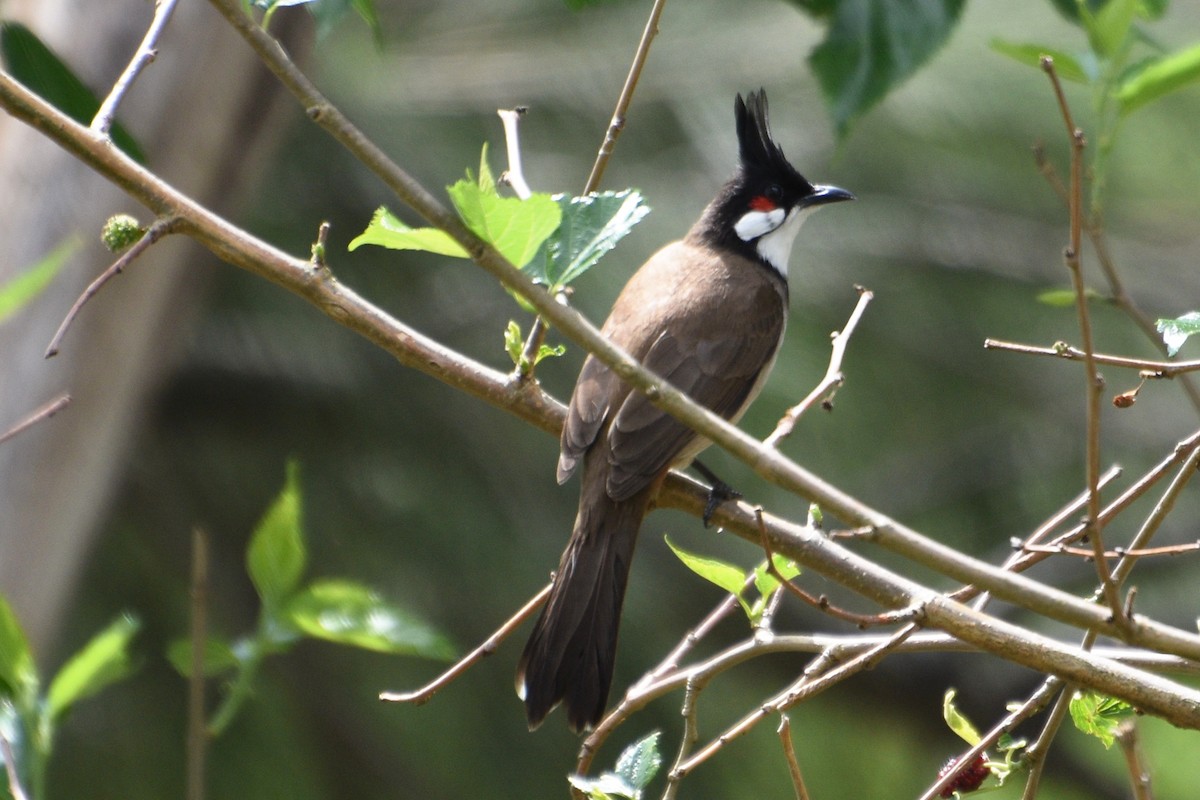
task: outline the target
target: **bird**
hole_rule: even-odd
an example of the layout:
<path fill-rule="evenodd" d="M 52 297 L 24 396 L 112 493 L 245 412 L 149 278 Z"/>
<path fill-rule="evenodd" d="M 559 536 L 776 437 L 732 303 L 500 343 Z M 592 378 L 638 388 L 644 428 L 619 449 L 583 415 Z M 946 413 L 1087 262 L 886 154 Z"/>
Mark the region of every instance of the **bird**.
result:
<path fill-rule="evenodd" d="M 601 331 L 651 371 L 702 405 L 735 424 L 758 393 L 777 358 L 788 315 L 788 262 L 794 240 L 805 218 L 822 206 L 855 198 L 846 189 L 811 183 L 789 163 L 770 131 L 765 89 L 734 100 L 739 163 L 734 175 L 724 184 L 683 239 L 666 245 L 649 258 L 625 284 Z M 595 355 L 587 356 L 575 384 L 561 437 L 556 479 L 561 484 L 582 471 L 579 507 L 570 538 L 554 576 L 552 589 L 519 660 L 516 682 L 531 731 L 558 705 L 564 703 L 569 725 L 576 733 L 592 729 L 603 716 L 612 683 L 621 610 L 638 531 L 665 476 L 673 468 L 684 468 L 710 443 L 627 385 Z"/>

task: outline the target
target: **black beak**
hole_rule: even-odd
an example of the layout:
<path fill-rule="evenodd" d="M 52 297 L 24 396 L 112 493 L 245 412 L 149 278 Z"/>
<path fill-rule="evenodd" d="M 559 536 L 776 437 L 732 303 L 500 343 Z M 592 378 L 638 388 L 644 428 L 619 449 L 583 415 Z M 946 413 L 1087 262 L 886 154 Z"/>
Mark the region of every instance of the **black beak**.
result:
<path fill-rule="evenodd" d="M 814 185 L 813 192 L 804 199 L 804 206 L 809 207 L 844 201 L 855 200 L 855 196 L 850 192 L 835 186 L 825 185 Z"/>

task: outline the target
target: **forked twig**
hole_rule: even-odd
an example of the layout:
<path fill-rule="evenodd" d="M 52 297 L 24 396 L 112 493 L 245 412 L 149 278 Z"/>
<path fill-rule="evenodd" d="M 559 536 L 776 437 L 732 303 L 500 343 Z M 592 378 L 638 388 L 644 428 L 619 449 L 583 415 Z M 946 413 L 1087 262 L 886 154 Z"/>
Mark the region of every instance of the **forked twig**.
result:
<path fill-rule="evenodd" d="M 1093 358 L 1095 363 L 1105 365 L 1139 370 L 1148 379 L 1170 379 L 1183 374 L 1200 370 L 1200 360 L 1173 362 L 1141 359 L 1094 353 Z M 984 349 L 994 349 L 1080 361 L 1086 358 L 1085 351 L 1064 342 L 1056 342 L 1051 348 L 1024 344 L 988 338 L 984 342 Z"/>
<path fill-rule="evenodd" d="M 827 408 L 831 406 L 833 396 L 844 382 L 841 366 L 850 337 L 874 295 L 871 291 L 861 286 L 856 286 L 859 296 L 858 302 L 842 330 L 832 335 L 832 350 L 829 364 L 824 377 L 810 393 L 798 404 L 787 410 L 776 426 L 775 430 L 762 442 L 765 446 L 775 448 L 792 433 L 797 422 L 802 414 L 819 402 Z"/>
<path fill-rule="evenodd" d="M 430 683 L 413 692 L 382 692 L 379 696 L 380 700 L 390 702 L 411 703 L 415 705 L 421 705 L 429 701 L 436 693 L 450 684 L 479 661 L 495 652 L 496 648 L 506 639 L 534 612 L 546 601 L 553 584 L 545 586 L 516 613 L 481 644 Z"/>
<path fill-rule="evenodd" d="M 157 220 L 150 226 L 139 240 L 131 246 L 111 265 L 94 280 L 77 299 L 70 309 L 51 340 L 45 353 L 45 359 L 57 355 L 62 341 L 71 325 L 86 303 L 94 296 L 113 278 L 120 274 L 128 265 L 162 237 L 174 231 L 179 223 L 179 217 L 165 217 Z"/>
<path fill-rule="evenodd" d="M 157 43 L 173 12 L 178 0 L 156 0 L 153 19 L 149 28 L 133 57 L 99 108 L 91 123 L 91 128 L 100 134 L 108 135 L 114 121 L 119 104 L 142 70 L 153 61 L 157 53 Z"/>
<path fill-rule="evenodd" d="M 1072 145 L 1069 196 L 1070 239 L 1063 258 L 1072 278 L 1087 375 L 1086 450 L 1086 473 L 1089 496 L 1086 526 L 1088 540 L 1095 553 L 1094 564 L 1104 598 L 1116 624 L 1124 624 L 1121 604 L 1105 558 L 1102 537 L 1103 524 L 1100 519 L 1100 402 L 1104 383 L 1096 367 L 1094 343 L 1086 289 L 1081 265 L 1083 152 L 1086 142 L 1083 132 L 1075 124 L 1052 58 L 1042 55 L 1041 65 L 1051 81 Z"/>

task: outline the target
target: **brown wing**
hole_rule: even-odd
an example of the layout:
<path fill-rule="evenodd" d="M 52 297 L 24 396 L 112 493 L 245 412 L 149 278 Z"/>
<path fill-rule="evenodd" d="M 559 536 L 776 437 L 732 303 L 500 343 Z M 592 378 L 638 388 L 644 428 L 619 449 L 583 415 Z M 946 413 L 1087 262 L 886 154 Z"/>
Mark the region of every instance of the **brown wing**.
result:
<path fill-rule="evenodd" d="M 723 317 L 716 325 L 707 326 L 702 337 L 678 335 L 674 330 L 663 331 L 643 360 L 644 365 L 700 404 L 728 419 L 737 418 L 756 393 L 774 357 L 783 332 L 784 310 L 781 296 L 766 285 L 754 305 L 757 312 L 752 319 Z M 636 494 L 685 453 L 698 438 L 692 430 L 660 409 L 639 392 L 629 393 L 616 411 L 608 435 L 610 447 L 610 471 L 607 481 L 607 494 L 617 502 Z"/>

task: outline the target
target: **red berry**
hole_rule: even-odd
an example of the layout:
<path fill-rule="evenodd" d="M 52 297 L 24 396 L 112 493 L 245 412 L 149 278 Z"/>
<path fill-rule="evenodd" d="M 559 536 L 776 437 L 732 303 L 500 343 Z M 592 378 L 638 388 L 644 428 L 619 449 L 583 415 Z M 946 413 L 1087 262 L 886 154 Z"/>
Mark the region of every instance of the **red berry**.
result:
<path fill-rule="evenodd" d="M 968 793 L 977 790 L 985 779 L 990 775 L 984 756 L 980 753 L 970 765 L 961 770 L 947 786 L 939 793 L 941 798 L 951 798 L 955 792 Z M 939 770 L 939 778 L 943 777 L 958 765 L 959 759 L 952 758 Z"/>

